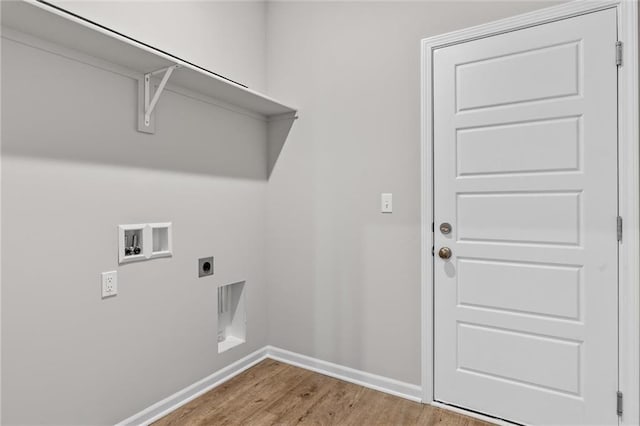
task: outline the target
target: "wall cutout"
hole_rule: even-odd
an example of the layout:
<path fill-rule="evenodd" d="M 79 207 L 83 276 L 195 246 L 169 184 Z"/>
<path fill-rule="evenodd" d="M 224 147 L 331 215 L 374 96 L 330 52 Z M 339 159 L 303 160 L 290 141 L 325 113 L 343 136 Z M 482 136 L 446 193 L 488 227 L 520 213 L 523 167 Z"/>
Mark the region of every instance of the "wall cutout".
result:
<path fill-rule="evenodd" d="M 171 223 L 158 223 L 156 224 L 150 224 L 152 239 L 152 247 L 151 258 L 164 257 L 172 256 L 172 242 Z"/>
<path fill-rule="evenodd" d="M 123 263 L 142 260 L 146 260 L 145 251 L 147 238 L 145 230 L 147 226 L 145 224 L 119 225 L 119 263 Z"/>
<path fill-rule="evenodd" d="M 146 260 L 152 258 L 172 256 L 172 243 L 171 222 L 165 223 L 119 225 L 118 252 L 119 263 L 126 263 L 134 261 Z"/>
<path fill-rule="evenodd" d="M 243 281 L 218 287 L 218 353 L 221 353 L 245 342 L 246 336 L 246 319 L 245 296 L 244 292 L 245 282 Z"/>

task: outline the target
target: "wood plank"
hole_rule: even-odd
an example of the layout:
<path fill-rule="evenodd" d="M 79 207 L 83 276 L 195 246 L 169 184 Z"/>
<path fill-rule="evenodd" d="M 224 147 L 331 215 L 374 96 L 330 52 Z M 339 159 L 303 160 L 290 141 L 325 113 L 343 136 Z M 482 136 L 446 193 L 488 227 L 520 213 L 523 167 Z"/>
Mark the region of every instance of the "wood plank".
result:
<path fill-rule="evenodd" d="M 320 424 L 325 425 L 340 424 L 344 424 L 349 416 L 354 412 L 357 402 L 366 390 L 366 388 L 336 379 L 330 379 L 331 386 L 331 390 L 320 398 L 318 402 L 307 410 L 298 420 L 298 424 Z"/>
<path fill-rule="evenodd" d="M 313 377 L 315 373 L 304 369 L 288 367 L 276 376 L 265 382 L 260 386 L 256 386 L 250 389 L 241 397 L 236 398 L 236 404 L 226 406 L 222 405 L 208 417 L 209 424 L 213 423 L 218 426 L 223 426 L 241 424 L 254 424 L 264 417 L 264 413 L 268 411 L 268 407 L 279 402 L 282 395 L 288 394 L 292 388 L 294 389 L 301 383 Z M 277 420 L 277 415 L 272 417 Z"/>
<path fill-rule="evenodd" d="M 417 422 L 418 425 L 431 426 L 488 426 L 491 424 L 480 420 L 461 415 L 457 413 L 435 407 L 429 405 L 425 405 L 422 412 Z"/>
<path fill-rule="evenodd" d="M 228 381 L 197 398 L 161 419 L 154 424 L 161 426 L 169 426 L 207 424 L 208 420 L 223 406 L 232 411 L 247 398 L 242 396 L 248 394 L 250 390 L 266 388 L 272 383 L 273 378 L 280 373 L 288 371 L 288 366 L 279 362 L 269 359 L 260 363 Z"/>
<path fill-rule="evenodd" d="M 414 402 L 370 389 L 365 389 L 363 393 L 356 403 L 353 411 L 344 421 L 344 425 L 360 425 L 364 424 L 373 425 L 404 425 L 417 424 L 417 421 L 422 412 L 423 408 L 422 404 Z"/>
<path fill-rule="evenodd" d="M 309 411 L 323 398 L 332 391 L 334 383 L 332 379 L 326 376 L 318 374 L 312 374 L 312 375 L 286 393 L 283 397 L 267 408 L 267 412 L 277 416 L 276 424 L 289 424 L 300 423 Z"/>
<path fill-rule="evenodd" d="M 282 363 L 278 361 L 267 359 L 230 380 L 179 408 L 154 424 L 158 426 L 183 425 L 191 426 L 204 425 L 248 425 L 257 426 L 298 424 L 309 425 L 366 425 L 487 426 L 487 423 L 439 408 L 414 402 Z"/>

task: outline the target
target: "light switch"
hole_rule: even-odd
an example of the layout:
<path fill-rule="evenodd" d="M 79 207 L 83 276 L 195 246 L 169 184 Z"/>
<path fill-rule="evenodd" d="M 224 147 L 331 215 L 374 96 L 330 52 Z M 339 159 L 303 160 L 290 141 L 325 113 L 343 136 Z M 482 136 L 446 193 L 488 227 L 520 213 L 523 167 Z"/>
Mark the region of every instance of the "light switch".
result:
<path fill-rule="evenodd" d="M 392 193 L 382 193 L 381 196 L 381 212 L 384 213 L 392 213 L 393 208 L 392 203 Z"/>

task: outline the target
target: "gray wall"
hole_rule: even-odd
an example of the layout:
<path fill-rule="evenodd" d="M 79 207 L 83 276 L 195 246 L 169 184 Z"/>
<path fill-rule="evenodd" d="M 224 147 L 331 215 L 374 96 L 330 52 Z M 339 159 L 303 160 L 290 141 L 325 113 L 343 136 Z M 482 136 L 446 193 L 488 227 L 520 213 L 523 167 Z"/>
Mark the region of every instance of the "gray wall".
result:
<path fill-rule="evenodd" d="M 93 0 L 52 0 L 57 5 L 136 39 L 239 82 L 259 91 L 266 90 L 266 1 L 256 0 L 124 0 L 115 1 Z"/>
<path fill-rule="evenodd" d="M 135 132 L 135 82 L 131 79 L 10 42 L 2 44 L 2 424 L 104 424 L 116 422 L 198 380 L 267 343 L 376 374 L 416 384 L 420 383 L 419 72 L 420 38 L 546 6 L 550 3 L 504 2 L 271 2 L 91 2 L 65 3 L 75 11 L 170 52 L 301 107 L 300 115 L 268 181 L 263 123 L 169 91 L 159 103 L 155 137 Z M 167 220 L 174 222 L 174 257 L 117 267 L 117 224 Z M 249 305 L 249 343 L 222 356 L 216 355 L 215 285 L 246 279 Z M 120 295 L 110 300 L 100 300 L 99 272 L 118 268 Z M 217 256 L 214 279 L 196 279 L 196 258 L 211 254 Z M 394 192 L 394 214 L 379 214 L 379 192 Z"/>
<path fill-rule="evenodd" d="M 264 122 L 167 91 L 158 104 L 156 134 L 152 136 L 136 132 L 137 87 L 135 80 L 3 39 L 2 48 L 2 390 L 2 424 L 98 425 L 115 423 L 267 344 L 265 245 L 267 166 Z M 117 260 L 117 224 L 173 221 L 174 257 L 118 266 Z M 216 285 L 246 280 L 248 311 L 248 342 L 221 355 L 217 355 Z M 101 301 L 100 272 L 117 269 L 119 274 L 119 296 Z M 231 38 L 225 48 L 247 63 L 262 55 L 262 36 L 256 36 L 255 46 L 234 46 Z M 217 268 L 214 277 L 197 279 L 197 258 L 214 254 Z M 259 68 L 245 71 L 255 82 L 265 77 Z M 182 36 L 197 39 L 197 28 Z M 264 17 L 258 13 L 255 25 L 262 25 Z"/>
<path fill-rule="evenodd" d="M 268 88 L 271 95 L 288 99 L 301 107 L 300 119 L 296 122 L 270 178 L 268 196 L 269 343 L 296 352 L 414 384 L 420 382 L 420 39 L 547 6 L 549 2 L 398 2 L 270 2 L 268 8 Z M 393 192 L 394 212 L 390 215 L 380 213 L 380 192 Z"/>

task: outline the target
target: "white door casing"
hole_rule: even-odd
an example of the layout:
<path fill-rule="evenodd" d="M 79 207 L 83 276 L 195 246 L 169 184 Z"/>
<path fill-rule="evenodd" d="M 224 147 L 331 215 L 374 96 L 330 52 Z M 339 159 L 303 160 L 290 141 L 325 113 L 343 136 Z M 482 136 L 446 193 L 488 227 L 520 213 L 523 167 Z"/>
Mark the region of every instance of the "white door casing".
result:
<path fill-rule="evenodd" d="M 615 65 L 616 9 L 613 8 L 437 49 L 433 53 L 433 203 L 435 252 L 446 245 L 454 254 L 448 261 L 435 256 L 434 266 L 434 400 L 526 424 L 617 424 L 615 407 L 618 384 L 618 242 L 616 236 L 616 218 L 618 214 L 617 133 L 617 69 Z M 442 234 L 438 228 L 442 222 L 452 223 L 451 235 Z"/>

